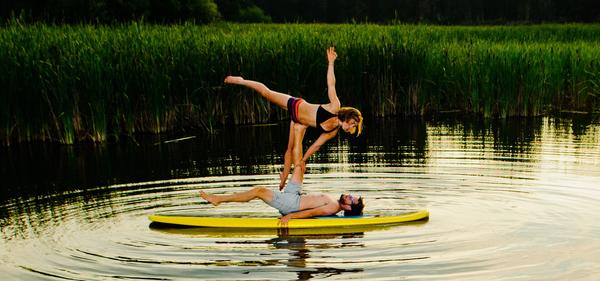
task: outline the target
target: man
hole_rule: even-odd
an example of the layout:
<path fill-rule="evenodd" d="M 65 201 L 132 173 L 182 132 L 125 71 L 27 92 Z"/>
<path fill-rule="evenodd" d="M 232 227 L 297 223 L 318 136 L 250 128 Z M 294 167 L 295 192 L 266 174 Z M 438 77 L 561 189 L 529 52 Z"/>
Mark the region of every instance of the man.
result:
<path fill-rule="evenodd" d="M 199 196 L 216 206 L 224 202 L 246 202 L 256 199 L 260 199 L 272 207 L 277 209 L 282 215 L 280 222 L 282 226 L 286 226 L 290 219 L 333 215 L 343 210 L 345 216 L 353 216 L 362 215 L 362 211 L 364 207 L 362 198 L 347 194 L 342 194 L 338 200 L 322 193 L 302 194 L 302 186 L 305 167 L 305 163 L 301 160 L 302 150 L 302 140 L 307 126 L 297 123 L 293 124 L 295 145 L 294 154 L 295 165 L 292 177 L 282 192 L 262 187 L 256 187 L 248 191 L 226 195 L 217 195 L 211 194 L 201 191 Z"/>

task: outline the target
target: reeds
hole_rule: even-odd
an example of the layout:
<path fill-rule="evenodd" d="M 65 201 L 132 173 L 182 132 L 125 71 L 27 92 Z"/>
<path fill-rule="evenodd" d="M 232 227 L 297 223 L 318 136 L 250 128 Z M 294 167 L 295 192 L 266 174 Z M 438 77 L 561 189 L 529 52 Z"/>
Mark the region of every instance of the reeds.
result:
<path fill-rule="evenodd" d="M 222 85 L 223 78 L 230 74 L 264 82 L 270 88 L 304 98 L 313 103 L 327 103 L 325 47 L 335 45 L 339 55 L 336 68 L 338 94 L 343 104 L 357 107 L 369 116 L 412 115 L 433 114 L 450 110 L 489 116 L 533 116 L 563 110 L 594 111 L 599 109 L 600 71 L 600 25 L 552 25 L 501 27 L 378 26 L 374 25 L 255 25 L 223 24 L 203 26 L 188 25 L 160 26 L 136 23 L 120 26 L 71 26 L 23 25 L 13 21 L 0 29 L 0 142 L 5 145 L 17 142 L 38 140 L 71 143 L 84 140 L 101 142 L 136 133 L 158 133 L 172 130 L 203 129 L 210 132 L 227 124 L 260 123 L 285 119 L 288 115 L 245 88 Z"/>

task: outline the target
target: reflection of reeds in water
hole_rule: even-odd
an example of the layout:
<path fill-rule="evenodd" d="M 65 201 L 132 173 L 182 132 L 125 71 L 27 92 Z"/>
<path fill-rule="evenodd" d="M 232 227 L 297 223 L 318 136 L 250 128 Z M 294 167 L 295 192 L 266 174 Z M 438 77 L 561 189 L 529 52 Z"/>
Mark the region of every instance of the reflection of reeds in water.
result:
<path fill-rule="evenodd" d="M 600 66 L 597 35 L 600 25 L 551 25 L 511 27 L 457 27 L 346 25 L 247 25 L 225 24 L 205 26 L 184 25 L 156 26 L 135 23 L 115 27 L 23 25 L 13 21 L 0 30 L 0 141 L 5 145 L 13 142 L 43 140 L 71 143 L 81 140 L 100 142 L 136 133 L 151 133 L 198 128 L 211 132 L 226 124 L 244 124 L 283 120 L 287 114 L 246 89 L 222 85 L 223 78 L 230 73 L 263 82 L 273 89 L 299 96 L 316 103 L 327 103 L 325 75 L 326 70 L 325 47 L 335 44 L 339 57 L 336 66 L 338 94 L 345 105 L 356 106 L 369 116 L 418 115 L 448 111 L 456 111 L 487 116 L 531 116 L 561 110 L 598 111 Z"/>

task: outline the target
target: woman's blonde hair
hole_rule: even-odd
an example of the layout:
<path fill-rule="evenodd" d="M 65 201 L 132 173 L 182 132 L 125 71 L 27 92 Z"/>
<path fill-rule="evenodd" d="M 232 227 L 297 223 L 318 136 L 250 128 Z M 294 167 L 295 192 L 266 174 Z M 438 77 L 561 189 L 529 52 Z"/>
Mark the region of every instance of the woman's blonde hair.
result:
<path fill-rule="evenodd" d="M 338 117 L 342 122 L 345 121 L 352 119 L 356 121 L 357 125 L 355 128 L 350 129 L 349 133 L 353 135 L 356 131 L 358 137 L 362 133 L 363 123 L 363 118 L 361 113 L 358 109 L 351 107 L 341 107 L 337 113 Z"/>

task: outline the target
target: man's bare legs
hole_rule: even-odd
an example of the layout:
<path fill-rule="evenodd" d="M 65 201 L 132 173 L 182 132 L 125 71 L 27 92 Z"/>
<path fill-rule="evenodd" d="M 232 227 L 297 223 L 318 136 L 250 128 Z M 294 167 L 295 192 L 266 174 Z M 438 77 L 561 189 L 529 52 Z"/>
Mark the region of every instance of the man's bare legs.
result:
<path fill-rule="evenodd" d="M 267 203 L 272 202 L 273 194 L 271 190 L 263 187 L 256 187 L 248 191 L 236 193 L 228 195 L 216 195 L 207 193 L 203 191 L 200 191 L 200 195 L 201 197 L 215 206 L 217 206 L 221 203 L 226 202 L 247 202 L 257 198 L 262 200 Z"/>

